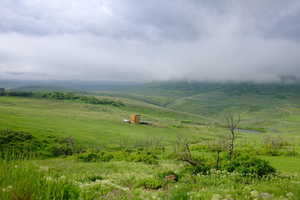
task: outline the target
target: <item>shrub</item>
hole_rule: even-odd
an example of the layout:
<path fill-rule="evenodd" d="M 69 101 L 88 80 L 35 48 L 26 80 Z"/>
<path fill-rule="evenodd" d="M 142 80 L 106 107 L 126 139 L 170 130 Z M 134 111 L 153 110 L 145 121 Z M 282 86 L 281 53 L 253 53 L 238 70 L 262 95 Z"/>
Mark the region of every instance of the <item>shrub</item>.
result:
<path fill-rule="evenodd" d="M 37 156 L 50 157 L 55 156 L 66 155 L 70 155 L 83 151 L 76 144 L 75 140 L 72 138 L 58 138 L 54 136 L 49 136 L 45 138 L 39 138 L 35 137 L 29 133 L 21 131 L 17 131 L 8 129 L 3 129 L 5 130 L 0 130 L 0 152 L 9 152 L 17 154 L 30 154 L 34 153 L 36 157 Z"/>
<path fill-rule="evenodd" d="M 129 152 L 125 151 L 112 151 L 114 152 L 110 152 L 113 157 L 113 160 L 120 161 L 124 160 L 128 160 L 129 154 Z"/>
<path fill-rule="evenodd" d="M 143 187 L 145 189 L 149 189 L 156 190 L 162 188 L 164 184 L 164 181 L 161 180 L 156 178 L 147 178 L 145 179 L 144 179 L 139 182 L 138 182 L 137 186 L 139 187 Z"/>
<path fill-rule="evenodd" d="M 98 161 L 99 158 L 97 154 L 95 153 L 81 153 L 83 154 L 78 155 L 77 159 L 85 162 L 94 162 Z"/>
<path fill-rule="evenodd" d="M 84 150 L 77 145 L 76 144 L 75 140 L 71 137 L 67 137 L 65 138 L 54 138 L 54 140 L 49 145 L 47 149 L 53 156 L 64 156 L 73 155 L 73 154 L 82 152 Z"/>
<path fill-rule="evenodd" d="M 107 162 L 113 160 L 120 161 L 122 160 L 132 162 L 142 162 L 148 164 L 158 164 L 158 157 L 152 152 L 148 152 L 141 150 L 136 150 L 138 151 L 132 150 L 125 150 L 121 151 L 105 151 L 82 153 L 77 156 L 77 159 L 86 162 L 98 162 L 102 161 L 103 162 Z"/>
<path fill-rule="evenodd" d="M 88 153 L 83 153 L 78 155 L 77 159 L 85 162 L 98 162 L 100 161 L 107 162 L 113 159 L 114 158 L 113 155 L 107 152 L 92 153 L 90 152 Z"/>
<path fill-rule="evenodd" d="M 32 135 L 28 133 L 21 131 L 16 131 L 9 129 L 3 129 L 5 130 L 0 130 L 0 151 L 12 151 L 18 153 L 31 152 L 35 152 L 41 150 L 43 146 L 42 142 L 40 141 Z"/>
<path fill-rule="evenodd" d="M 158 157 L 152 153 L 150 152 L 139 151 L 129 154 L 128 160 L 130 161 L 139 162 L 143 162 L 147 164 L 158 164 Z"/>
<path fill-rule="evenodd" d="M 202 165 L 191 166 L 187 166 L 184 170 L 184 172 L 188 172 L 194 175 L 198 174 L 202 174 L 206 175 L 210 173 L 210 171 L 211 167 L 206 164 L 200 164 Z"/>
<path fill-rule="evenodd" d="M 160 179 L 169 181 L 173 181 L 177 182 L 179 179 L 179 175 L 172 171 L 166 171 L 162 172 L 157 175 Z"/>
<path fill-rule="evenodd" d="M 268 162 L 264 160 L 252 156 L 246 155 L 240 155 L 236 157 L 224 167 L 230 172 L 237 172 L 241 174 L 246 176 L 248 175 L 252 175 L 260 177 L 266 176 L 272 174 L 273 174 L 277 171 L 271 166 L 270 166 Z"/>
<path fill-rule="evenodd" d="M 107 162 L 113 159 L 114 158 L 112 154 L 108 152 L 101 152 L 98 154 L 99 156 L 98 158 L 100 161 Z"/>
<path fill-rule="evenodd" d="M 98 175 L 90 175 L 92 176 L 88 176 L 87 179 L 90 181 L 95 182 L 97 180 L 103 180 L 103 177 Z"/>

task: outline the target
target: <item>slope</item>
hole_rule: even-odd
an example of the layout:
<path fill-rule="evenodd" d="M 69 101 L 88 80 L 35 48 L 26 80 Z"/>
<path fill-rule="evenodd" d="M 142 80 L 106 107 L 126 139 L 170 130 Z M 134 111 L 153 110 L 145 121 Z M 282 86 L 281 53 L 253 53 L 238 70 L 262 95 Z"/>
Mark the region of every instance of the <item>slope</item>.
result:
<path fill-rule="evenodd" d="M 117 143 L 132 144 L 155 138 L 166 143 L 176 140 L 177 135 L 184 135 L 193 138 L 205 137 L 209 134 L 204 126 L 202 132 L 198 127 L 181 125 L 181 120 L 189 120 L 205 124 L 206 120 L 195 115 L 177 112 L 147 104 L 140 102 L 135 102 L 127 99 L 125 107 L 117 107 L 106 105 L 94 105 L 70 101 L 13 97 L 0 97 L 0 129 L 9 128 L 26 131 L 39 136 L 48 135 L 54 135 L 66 137 L 71 135 L 81 143 L 85 145 L 101 145 Z M 123 123 L 122 120 L 129 117 L 129 115 L 137 112 L 143 115 L 143 120 L 151 122 L 151 125 L 135 125 Z"/>

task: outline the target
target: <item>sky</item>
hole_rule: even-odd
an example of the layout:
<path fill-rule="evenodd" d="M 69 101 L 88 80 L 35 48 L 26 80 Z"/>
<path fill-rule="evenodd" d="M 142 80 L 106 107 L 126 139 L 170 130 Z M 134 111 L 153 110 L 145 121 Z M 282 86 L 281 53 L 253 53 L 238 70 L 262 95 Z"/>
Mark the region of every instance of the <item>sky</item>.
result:
<path fill-rule="evenodd" d="M 0 79 L 56 80 L 117 81 L 164 81 L 169 80 L 216 81 L 251 81 L 266 82 L 278 80 L 280 76 L 300 77 L 300 0 L 253 0 L 249 1 L 231 0 L 83 0 L 0 0 Z"/>

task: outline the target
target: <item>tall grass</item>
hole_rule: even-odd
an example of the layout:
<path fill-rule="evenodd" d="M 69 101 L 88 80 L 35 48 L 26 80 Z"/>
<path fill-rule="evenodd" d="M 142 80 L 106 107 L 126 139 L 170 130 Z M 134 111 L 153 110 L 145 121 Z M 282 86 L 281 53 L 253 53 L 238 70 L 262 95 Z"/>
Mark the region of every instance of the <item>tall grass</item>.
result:
<path fill-rule="evenodd" d="M 52 176 L 51 172 L 47 171 L 44 171 L 37 166 L 35 166 L 33 162 L 29 162 L 28 159 L 32 155 L 8 154 L 0 159 L 0 200 L 48 200 L 79 199 L 79 191 L 78 187 L 68 180 L 64 178 Z"/>

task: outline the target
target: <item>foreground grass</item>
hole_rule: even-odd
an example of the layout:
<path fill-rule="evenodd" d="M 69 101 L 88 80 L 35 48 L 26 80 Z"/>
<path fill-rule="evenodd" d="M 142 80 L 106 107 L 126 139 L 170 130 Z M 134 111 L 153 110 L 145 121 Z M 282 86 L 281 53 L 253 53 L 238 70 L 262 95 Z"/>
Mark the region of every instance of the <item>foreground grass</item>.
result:
<path fill-rule="evenodd" d="M 142 163 L 119 161 L 88 163 L 79 162 L 72 157 L 67 158 L 63 158 L 44 160 L 18 160 L 6 162 L 2 160 L 0 164 L 0 200 L 21 199 L 29 200 L 34 199 L 82 199 L 86 200 L 99 199 L 205 199 L 247 199 L 251 200 L 258 199 L 291 199 L 295 200 L 300 198 L 300 178 L 298 174 L 290 175 L 277 175 L 259 179 L 254 177 L 244 177 L 238 174 L 219 171 L 214 171 L 209 175 L 182 175 L 178 182 L 166 182 L 162 188 L 149 190 L 142 187 L 137 184 L 148 177 L 155 177 L 161 172 L 170 170 L 178 172 L 182 169 L 184 163 L 172 160 L 162 160 L 156 165 L 150 165 Z"/>

